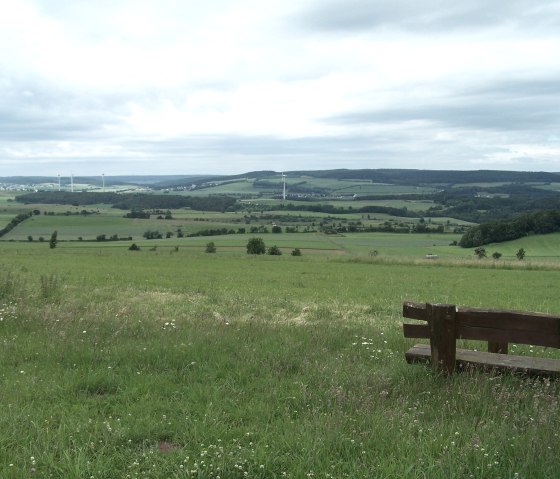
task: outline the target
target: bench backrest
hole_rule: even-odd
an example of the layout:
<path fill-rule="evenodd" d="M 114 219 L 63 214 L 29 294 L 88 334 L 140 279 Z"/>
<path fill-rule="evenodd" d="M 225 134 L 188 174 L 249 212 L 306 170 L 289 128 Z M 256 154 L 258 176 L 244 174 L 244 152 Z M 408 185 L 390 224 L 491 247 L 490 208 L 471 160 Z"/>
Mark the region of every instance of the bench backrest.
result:
<path fill-rule="evenodd" d="M 541 313 L 471 308 L 458 308 L 451 306 L 455 308 L 455 339 L 480 340 L 494 342 L 508 342 L 560 348 L 560 317 Z M 408 301 L 403 303 L 403 316 L 412 319 L 429 321 L 428 305 Z M 404 337 L 411 338 L 430 338 L 430 325 L 416 324 L 403 324 Z M 449 308 L 451 305 L 443 305 Z"/>

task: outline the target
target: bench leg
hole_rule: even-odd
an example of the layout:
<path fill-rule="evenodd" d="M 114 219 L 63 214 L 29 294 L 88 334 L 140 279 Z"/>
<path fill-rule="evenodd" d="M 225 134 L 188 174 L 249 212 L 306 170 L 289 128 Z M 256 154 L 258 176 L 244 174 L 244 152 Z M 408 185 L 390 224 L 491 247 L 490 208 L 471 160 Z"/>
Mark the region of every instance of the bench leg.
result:
<path fill-rule="evenodd" d="M 430 340 L 432 364 L 435 369 L 446 374 L 451 374 L 455 371 L 456 355 L 456 347 L 455 324 L 456 309 L 455 305 L 437 304 L 430 304 L 426 304 L 428 321 L 430 329 Z"/>
<path fill-rule="evenodd" d="M 488 352 L 493 353 L 508 354 L 508 342 L 488 341 Z"/>

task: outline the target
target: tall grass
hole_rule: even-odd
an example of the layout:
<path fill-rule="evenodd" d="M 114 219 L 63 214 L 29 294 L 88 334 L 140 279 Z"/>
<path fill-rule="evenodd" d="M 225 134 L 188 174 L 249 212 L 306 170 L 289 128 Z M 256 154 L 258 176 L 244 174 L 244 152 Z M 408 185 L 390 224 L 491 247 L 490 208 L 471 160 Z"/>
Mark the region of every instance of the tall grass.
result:
<path fill-rule="evenodd" d="M 560 300 L 554 292 L 559 279 L 557 271 L 470 269 L 458 265 L 438 266 L 391 264 L 341 263 L 318 258 L 224 256 L 187 253 L 134 252 L 98 249 L 71 255 L 59 247 L 51 254 L 11 255 L 7 261 L 17 288 L 2 299 L 1 348 L 0 478 L 40 477 L 259 478 L 292 477 L 372 478 L 557 477 L 559 445 L 558 383 L 513 376 L 471 372 L 444 379 L 425 367 L 406 365 L 403 355 L 410 342 L 402 338 L 400 310 L 402 299 L 449 300 L 462 304 L 500 307 L 514 303 L 515 308 L 560 311 Z"/>

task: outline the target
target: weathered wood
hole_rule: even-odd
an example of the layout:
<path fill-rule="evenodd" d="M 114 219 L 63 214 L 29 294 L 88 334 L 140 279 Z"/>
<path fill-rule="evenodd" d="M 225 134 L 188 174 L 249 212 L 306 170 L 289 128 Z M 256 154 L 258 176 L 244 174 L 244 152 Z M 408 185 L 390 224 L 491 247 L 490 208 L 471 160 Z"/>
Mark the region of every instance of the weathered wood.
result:
<path fill-rule="evenodd" d="M 540 313 L 474 308 L 458 308 L 456 315 L 456 330 L 458 339 L 464 339 L 483 340 L 497 342 L 510 342 L 560 348 L 560 316 L 551 315 Z M 410 319 L 427 320 L 427 305 L 408 301 L 403 303 L 403 316 Z"/>
<path fill-rule="evenodd" d="M 488 353 L 508 354 L 508 342 L 498 341 L 488 341 Z"/>
<path fill-rule="evenodd" d="M 428 325 L 424 324 L 408 324 L 404 323 L 403 328 L 404 338 L 430 338 L 430 330 Z"/>
<path fill-rule="evenodd" d="M 509 343 L 527 344 L 540 346 L 560 348 L 560 317 L 541 313 L 495 310 L 475 308 L 457 308 L 453 305 L 421 304 L 407 301 L 403 305 L 403 317 L 427 321 L 428 325 L 420 324 L 403 324 L 404 337 L 430 338 L 430 345 L 417 345 L 406 353 L 407 362 L 430 359 L 434 368 L 451 375 L 458 363 L 488 366 L 498 369 L 508 369 L 536 374 L 560 375 L 560 360 L 507 355 Z M 488 353 L 462 350 L 461 357 L 457 356 L 456 339 L 479 340 L 488 341 Z"/>
<path fill-rule="evenodd" d="M 403 316 L 407 318 L 421 320 L 427 320 L 426 305 L 425 303 L 416 303 L 409 301 L 403 302 Z"/>
<path fill-rule="evenodd" d="M 548 334 L 560 335 L 560 317 L 538 313 L 534 313 L 514 311 L 488 310 L 471 308 L 459 308 L 457 312 L 457 321 L 463 326 L 478 327 L 482 328 L 487 327 L 506 330 L 513 330 L 533 332 L 538 332 Z"/>
<path fill-rule="evenodd" d="M 479 367 L 503 371 L 508 371 L 530 375 L 546 376 L 553 377 L 560 377 L 560 361 L 553 359 L 501 354 L 467 350 L 463 349 L 456 349 L 456 366 L 461 368 L 470 367 Z M 408 363 L 425 362 L 431 362 L 431 357 L 430 346 L 425 344 L 418 344 L 408 350 L 405 354 L 406 359 Z"/>
<path fill-rule="evenodd" d="M 454 372 L 456 359 L 456 345 L 455 322 L 456 307 L 454 305 L 440 304 L 426 304 L 426 310 L 430 333 L 430 340 L 432 364 L 435 369 L 446 374 L 451 374 Z"/>
<path fill-rule="evenodd" d="M 542 346 L 560 348 L 560 336 L 536 332 L 513 330 L 505 330 L 496 328 L 472 327 L 463 325 L 458 323 L 456 329 L 456 333 L 457 339 L 478 340 L 500 342 L 507 342 Z"/>

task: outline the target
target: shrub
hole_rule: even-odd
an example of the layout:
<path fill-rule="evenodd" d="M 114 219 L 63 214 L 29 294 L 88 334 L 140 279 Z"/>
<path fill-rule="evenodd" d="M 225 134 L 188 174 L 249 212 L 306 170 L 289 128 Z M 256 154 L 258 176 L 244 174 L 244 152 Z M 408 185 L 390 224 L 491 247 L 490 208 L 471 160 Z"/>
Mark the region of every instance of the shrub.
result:
<path fill-rule="evenodd" d="M 280 249 L 275 245 L 268 248 L 268 254 L 271 255 L 282 255 L 282 253 Z"/>
<path fill-rule="evenodd" d="M 486 251 L 484 247 L 477 247 L 476 249 L 475 247 L 474 254 L 480 259 L 485 258 L 486 256 Z"/>
<path fill-rule="evenodd" d="M 210 242 L 206 244 L 206 247 L 205 252 L 208 253 L 216 253 L 216 247 L 214 242 Z"/>
<path fill-rule="evenodd" d="M 49 243 L 49 247 L 52 249 L 56 248 L 57 242 L 57 231 L 54 231 L 51 236 Z"/>
<path fill-rule="evenodd" d="M 302 256 L 301 250 L 298 248 L 294 248 L 296 249 L 292 250 L 291 255 L 294 256 Z"/>
<path fill-rule="evenodd" d="M 247 249 L 247 254 L 255 254 L 259 255 L 261 254 L 265 254 L 266 250 L 266 247 L 264 241 L 260 238 L 251 238 L 248 242 L 246 247 Z"/>
<path fill-rule="evenodd" d="M 139 251 L 140 249 L 140 247 L 135 243 L 133 243 L 128 249 L 128 250 L 133 251 Z"/>
<path fill-rule="evenodd" d="M 158 231 L 156 230 L 154 231 L 150 230 L 146 230 L 148 231 L 144 232 L 143 237 L 147 239 L 160 239 L 162 238 L 162 234 Z"/>
<path fill-rule="evenodd" d="M 517 251 L 516 256 L 519 261 L 523 260 L 526 254 L 526 253 L 524 249 L 525 248 L 521 248 Z"/>
<path fill-rule="evenodd" d="M 496 260 L 500 259 L 502 255 L 500 252 L 495 252 L 492 254 L 492 258 Z"/>

